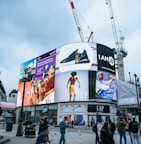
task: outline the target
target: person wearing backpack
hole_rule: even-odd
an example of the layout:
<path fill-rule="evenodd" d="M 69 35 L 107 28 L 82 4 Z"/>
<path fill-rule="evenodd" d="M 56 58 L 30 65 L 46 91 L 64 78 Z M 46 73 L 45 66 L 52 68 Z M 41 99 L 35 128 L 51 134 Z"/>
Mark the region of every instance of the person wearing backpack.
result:
<path fill-rule="evenodd" d="M 129 133 L 131 133 L 132 143 L 135 144 L 136 144 L 136 140 L 137 142 L 137 144 L 140 144 L 139 135 L 138 131 L 139 133 L 139 123 L 134 119 L 136 118 L 133 118 L 133 122 L 132 120 L 129 124 Z"/>
<path fill-rule="evenodd" d="M 65 137 L 66 125 L 67 117 L 64 117 L 64 120 L 60 122 L 60 130 L 61 136 L 59 144 L 61 144 L 63 140 L 63 143 L 64 144 L 65 144 Z"/>

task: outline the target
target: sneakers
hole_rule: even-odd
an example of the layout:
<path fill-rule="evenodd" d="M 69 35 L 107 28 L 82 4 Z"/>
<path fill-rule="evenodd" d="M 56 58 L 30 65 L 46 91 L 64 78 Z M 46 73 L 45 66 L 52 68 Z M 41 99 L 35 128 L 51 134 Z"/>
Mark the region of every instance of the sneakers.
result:
<path fill-rule="evenodd" d="M 75 51 L 71 53 L 68 57 L 61 61 L 60 63 L 66 63 L 71 61 L 74 60 L 78 50 L 77 48 Z"/>
<path fill-rule="evenodd" d="M 73 54 L 71 54 L 66 58 L 59 63 L 66 63 L 74 60 L 75 62 L 75 64 L 84 63 L 89 63 L 90 61 L 87 54 L 86 50 L 82 50 L 84 51 L 82 53 L 78 53 L 78 49 L 73 52 L 71 53 Z"/>

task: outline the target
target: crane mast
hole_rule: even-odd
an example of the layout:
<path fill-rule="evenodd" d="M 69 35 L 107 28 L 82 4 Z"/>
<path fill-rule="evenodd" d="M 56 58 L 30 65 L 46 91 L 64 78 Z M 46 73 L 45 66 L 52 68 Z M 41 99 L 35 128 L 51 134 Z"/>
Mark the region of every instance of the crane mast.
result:
<path fill-rule="evenodd" d="M 84 38 L 81 26 L 76 12 L 74 4 L 72 0 L 70 0 L 70 3 L 73 14 L 77 27 L 78 31 L 80 36 L 81 42 L 84 42 Z"/>
<path fill-rule="evenodd" d="M 123 45 L 124 37 L 122 37 L 121 35 L 120 40 L 118 38 L 116 26 L 114 17 L 112 7 L 111 1 L 110 0 L 106 0 L 106 4 L 108 5 L 109 12 L 111 21 L 113 34 L 115 43 L 115 49 L 116 59 L 117 69 L 118 75 L 118 79 L 125 81 L 124 66 L 123 58 L 127 56 L 127 52 L 124 50 Z"/>

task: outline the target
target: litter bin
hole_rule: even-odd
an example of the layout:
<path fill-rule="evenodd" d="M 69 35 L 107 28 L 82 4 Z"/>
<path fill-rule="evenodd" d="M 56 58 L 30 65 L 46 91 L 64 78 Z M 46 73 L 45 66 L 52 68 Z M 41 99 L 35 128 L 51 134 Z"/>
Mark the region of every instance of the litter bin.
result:
<path fill-rule="evenodd" d="M 34 125 L 32 124 L 28 124 L 30 125 L 25 126 L 25 137 L 34 137 L 32 138 L 36 137 L 36 130 Z"/>
<path fill-rule="evenodd" d="M 13 122 L 12 121 L 8 121 L 7 123 L 6 121 L 6 131 L 12 131 L 13 126 Z"/>

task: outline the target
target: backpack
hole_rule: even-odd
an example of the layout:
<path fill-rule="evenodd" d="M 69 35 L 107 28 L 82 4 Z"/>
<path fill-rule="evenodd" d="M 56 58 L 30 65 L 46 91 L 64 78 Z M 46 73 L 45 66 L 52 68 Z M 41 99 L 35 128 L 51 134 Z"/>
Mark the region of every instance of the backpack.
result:
<path fill-rule="evenodd" d="M 92 127 L 92 131 L 95 132 L 97 132 L 97 124 L 94 124 Z"/>
<path fill-rule="evenodd" d="M 138 123 L 136 122 L 132 122 L 131 127 L 131 132 L 136 133 L 138 133 Z"/>

